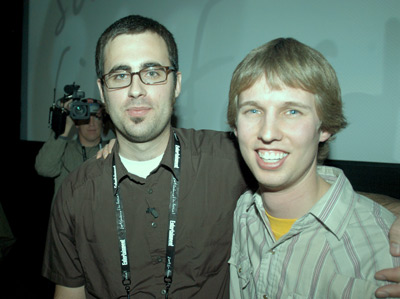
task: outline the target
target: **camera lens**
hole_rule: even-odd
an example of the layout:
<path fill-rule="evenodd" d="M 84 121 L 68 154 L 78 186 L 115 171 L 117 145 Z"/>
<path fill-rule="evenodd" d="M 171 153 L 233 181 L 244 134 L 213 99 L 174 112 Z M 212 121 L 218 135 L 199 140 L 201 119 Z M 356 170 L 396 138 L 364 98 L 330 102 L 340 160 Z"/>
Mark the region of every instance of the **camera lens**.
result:
<path fill-rule="evenodd" d="M 90 113 L 89 108 L 90 110 L 89 104 L 81 101 L 75 101 L 71 103 L 70 108 L 70 115 L 72 119 L 77 120 L 85 120 L 90 118 Z"/>
<path fill-rule="evenodd" d="M 80 116 L 85 115 L 86 115 L 86 110 L 87 110 L 85 106 L 82 106 L 78 105 L 73 108 L 75 108 L 74 111 L 74 115 Z"/>

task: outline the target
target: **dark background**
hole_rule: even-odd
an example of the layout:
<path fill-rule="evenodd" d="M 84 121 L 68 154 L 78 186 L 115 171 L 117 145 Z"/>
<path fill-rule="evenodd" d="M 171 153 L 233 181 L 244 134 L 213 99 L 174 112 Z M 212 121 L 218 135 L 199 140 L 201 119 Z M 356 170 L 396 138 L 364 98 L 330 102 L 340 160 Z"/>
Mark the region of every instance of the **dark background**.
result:
<path fill-rule="evenodd" d="M 40 275 L 48 218 L 53 190 L 53 180 L 38 176 L 34 169 L 35 156 L 43 143 L 37 142 L 20 141 L 21 103 L 21 72 L 23 13 L 23 0 L 7 1 L 7 6 L 3 12 L 2 22 L 4 35 L 0 46 L 2 50 L 2 59 L 1 110 L 2 129 L 4 138 L 2 142 L 3 163 L 2 172 L 2 190 L 1 203 L 16 241 L 10 252 L 0 266 L 0 298 L 52 298 L 53 290 L 53 285 Z"/>
<path fill-rule="evenodd" d="M 22 46 L 23 20 L 23 1 L 17 0 L 8 2 L 7 13 L 12 15 L 7 20 L 3 19 L 5 34 L 1 48 L 3 49 L 2 98 L 1 112 L 4 136 L 2 144 L 2 150 L 4 162 L 2 181 L 4 191 L 1 202 L 16 240 L 15 244 L 6 258 L 0 265 L 0 298 L 51 298 L 54 290 L 53 284 L 45 279 L 40 275 L 45 239 L 53 189 L 53 180 L 38 176 L 34 168 L 34 163 L 36 155 L 43 143 L 20 140 L 21 106 L 21 58 L 24 50 Z M 400 199 L 400 164 L 392 164 L 344 161 L 327 161 L 327 164 L 339 167 L 343 169 L 357 191 L 383 194 Z"/>

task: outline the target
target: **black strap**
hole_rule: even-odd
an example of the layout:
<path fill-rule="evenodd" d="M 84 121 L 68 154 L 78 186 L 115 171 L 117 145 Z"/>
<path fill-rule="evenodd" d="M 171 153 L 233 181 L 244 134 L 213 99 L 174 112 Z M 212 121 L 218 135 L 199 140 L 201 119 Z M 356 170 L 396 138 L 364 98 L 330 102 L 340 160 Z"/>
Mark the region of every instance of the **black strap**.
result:
<path fill-rule="evenodd" d="M 174 132 L 175 147 L 174 168 L 177 178 L 174 176 L 172 176 L 171 183 L 170 197 L 168 230 L 166 252 L 165 272 L 164 281 L 166 285 L 166 291 L 165 298 L 168 298 L 169 289 L 172 283 L 172 279 L 173 275 L 175 254 L 176 234 L 176 227 L 178 207 L 179 191 L 179 183 L 181 163 L 180 154 L 181 150 L 179 140 L 176 134 Z"/>
<path fill-rule="evenodd" d="M 117 178 L 117 174 L 115 162 L 115 156 L 113 156 L 113 174 L 112 178 L 113 182 L 113 190 L 115 201 L 115 207 L 117 230 L 119 242 L 120 256 L 121 266 L 122 282 L 129 298 L 131 279 L 129 264 L 128 249 L 126 245 L 126 235 L 125 220 L 122 203 L 119 192 L 119 187 Z"/>
<path fill-rule="evenodd" d="M 87 155 L 85 146 L 83 146 L 80 142 L 79 138 L 78 136 L 78 141 L 81 146 L 82 150 L 83 161 L 86 161 L 87 159 Z M 100 139 L 100 141 L 98 145 L 99 150 L 103 149 L 102 148 L 102 139 Z"/>
<path fill-rule="evenodd" d="M 176 175 L 176 177 L 172 174 L 171 183 L 169 213 L 166 253 L 165 272 L 164 281 L 166 286 L 165 293 L 165 298 L 168 298 L 169 290 L 172 282 L 174 266 L 176 237 L 176 230 L 179 194 L 179 186 L 181 162 L 180 156 L 181 152 L 180 143 L 175 131 L 174 133 L 174 158 L 173 165 Z M 130 264 L 129 262 L 126 235 L 125 219 L 123 210 L 122 199 L 119 193 L 119 186 L 117 177 L 117 173 L 115 161 L 115 156 L 113 156 L 112 167 L 112 176 L 113 190 L 115 201 L 115 207 L 117 230 L 119 242 L 121 269 L 122 279 L 122 283 L 127 293 L 127 298 L 129 299 L 131 290 L 130 288 L 131 282 Z"/>

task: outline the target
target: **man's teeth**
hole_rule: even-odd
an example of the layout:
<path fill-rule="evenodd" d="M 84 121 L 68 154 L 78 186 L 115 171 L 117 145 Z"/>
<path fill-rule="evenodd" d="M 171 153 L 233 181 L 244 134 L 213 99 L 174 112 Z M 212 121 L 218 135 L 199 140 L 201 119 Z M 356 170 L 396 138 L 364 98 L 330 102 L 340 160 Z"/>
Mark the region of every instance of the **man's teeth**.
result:
<path fill-rule="evenodd" d="M 282 159 L 288 155 L 287 153 L 274 151 L 258 151 L 258 155 L 265 161 L 270 162 L 276 162 Z"/>

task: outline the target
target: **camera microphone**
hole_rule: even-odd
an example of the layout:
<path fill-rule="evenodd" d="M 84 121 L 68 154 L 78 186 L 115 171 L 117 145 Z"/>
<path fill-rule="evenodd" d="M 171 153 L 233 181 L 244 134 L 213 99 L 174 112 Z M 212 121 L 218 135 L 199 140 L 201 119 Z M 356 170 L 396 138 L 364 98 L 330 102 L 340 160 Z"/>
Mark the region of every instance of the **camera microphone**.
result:
<path fill-rule="evenodd" d="M 75 85 L 75 83 L 71 84 L 73 85 L 65 85 L 64 88 L 64 92 L 69 95 L 71 95 L 76 91 L 78 90 L 80 86 L 79 85 Z"/>
<path fill-rule="evenodd" d="M 158 213 L 155 208 L 147 208 L 146 213 L 150 213 L 154 218 L 158 218 L 159 214 L 158 216 Z"/>

